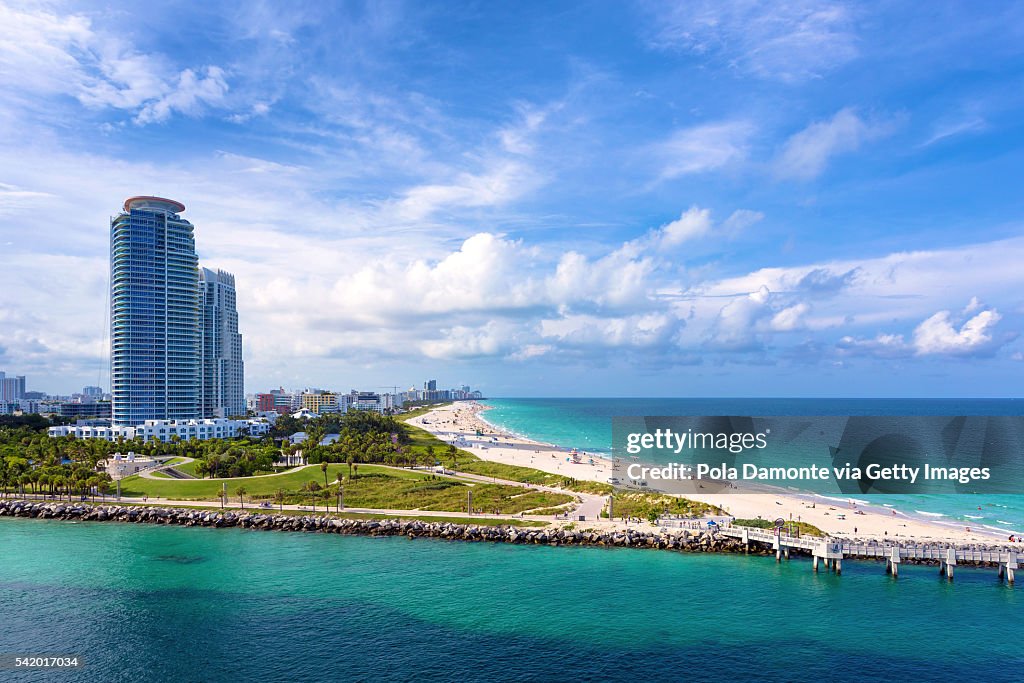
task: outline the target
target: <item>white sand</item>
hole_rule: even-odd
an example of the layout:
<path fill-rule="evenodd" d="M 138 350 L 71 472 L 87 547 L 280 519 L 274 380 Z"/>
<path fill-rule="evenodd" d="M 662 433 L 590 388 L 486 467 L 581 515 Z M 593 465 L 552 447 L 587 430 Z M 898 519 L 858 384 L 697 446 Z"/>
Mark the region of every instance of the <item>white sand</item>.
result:
<path fill-rule="evenodd" d="M 846 537 L 955 542 L 986 542 L 1005 541 L 1007 537 L 974 528 L 948 526 L 889 511 L 859 509 L 850 503 L 842 504 L 824 500 L 811 501 L 808 497 L 787 494 L 729 493 L 725 494 L 687 494 L 689 498 L 716 505 L 738 518 L 792 519 L 811 523 L 829 534 Z M 540 443 L 505 433 L 483 420 L 480 415 L 487 407 L 474 402 L 458 402 L 409 420 L 410 424 L 423 428 L 447 442 L 458 441 L 459 447 L 472 453 L 481 459 L 532 468 L 577 479 L 607 482 L 611 474 L 611 462 L 595 456 L 591 465 L 589 455 L 583 457 L 583 463 L 568 462 L 568 449 Z M 845 520 L 837 519 L 839 514 L 845 514 Z"/>

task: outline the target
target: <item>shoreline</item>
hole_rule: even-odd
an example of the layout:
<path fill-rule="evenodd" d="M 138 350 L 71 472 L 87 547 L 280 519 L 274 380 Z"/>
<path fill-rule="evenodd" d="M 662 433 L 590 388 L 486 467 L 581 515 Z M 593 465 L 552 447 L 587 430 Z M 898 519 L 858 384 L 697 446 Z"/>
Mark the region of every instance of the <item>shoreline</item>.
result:
<path fill-rule="evenodd" d="M 788 519 L 811 523 L 829 535 L 846 539 L 855 537 L 881 540 L 959 543 L 1006 543 L 1009 536 L 1018 532 L 1008 529 L 1004 532 L 931 519 L 880 505 L 819 494 L 780 491 L 760 493 L 687 494 L 687 498 L 720 507 L 736 518 Z M 481 459 L 532 468 L 563 476 L 606 483 L 611 475 L 612 461 L 598 453 L 588 453 L 582 463 L 566 462 L 568 448 L 535 440 L 515 434 L 487 420 L 482 414 L 492 408 L 474 400 L 443 406 L 409 420 L 409 424 L 422 428 L 448 443 L 453 443 Z"/>
<path fill-rule="evenodd" d="M 506 526 L 485 526 L 442 521 L 434 522 L 404 519 L 356 519 L 327 515 L 285 515 L 254 512 L 223 512 L 159 506 L 131 506 L 81 503 L 59 504 L 10 499 L 0 501 L 0 518 L 44 520 L 78 523 L 111 523 L 292 532 L 369 536 L 404 536 L 410 539 L 433 538 L 452 541 L 605 548 L 626 548 L 698 553 L 767 556 L 776 554 L 771 546 L 753 539 L 749 548 L 740 540 L 724 536 L 715 530 L 677 531 L 644 530 L 637 528 L 607 530 L 558 527 L 538 528 Z M 848 555 L 849 560 L 881 563 L 882 559 L 876 556 Z M 1016 548 L 990 543 L 982 549 L 1015 553 Z M 964 566 L 989 567 L 991 562 L 963 561 Z M 908 560 L 904 562 L 919 565 L 938 564 L 937 560 Z M 810 557 L 810 553 L 794 548 L 793 555 Z M 946 547 L 935 542 L 932 547 Z"/>

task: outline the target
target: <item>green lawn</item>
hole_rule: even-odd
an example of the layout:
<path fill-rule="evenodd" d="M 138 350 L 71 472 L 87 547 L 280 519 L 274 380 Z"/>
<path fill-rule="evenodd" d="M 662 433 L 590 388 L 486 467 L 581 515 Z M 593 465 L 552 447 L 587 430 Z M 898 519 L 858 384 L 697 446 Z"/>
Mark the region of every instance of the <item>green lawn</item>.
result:
<path fill-rule="evenodd" d="M 193 461 L 178 465 L 173 468 L 181 472 L 194 477 L 200 476 L 196 473 L 196 466 L 198 463 L 197 459 Z"/>
<path fill-rule="evenodd" d="M 474 507 L 486 511 L 496 510 L 512 514 L 531 509 L 557 506 L 573 499 L 568 495 L 526 490 L 521 487 L 478 483 L 469 484 L 455 479 L 433 476 L 428 473 L 364 464 L 358 467 L 356 477 L 345 483 L 345 501 L 348 506 L 387 509 L 414 509 L 465 512 L 468 492 L 472 490 Z M 122 495 L 134 497 L 146 495 L 150 497 L 181 500 L 216 500 L 225 483 L 230 500 L 237 500 L 236 488 L 245 486 L 247 499 L 269 500 L 280 490 L 284 491 L 286 503 L 323 505 L 322 492 L 315 494 L 302 492 L 303 487 L 312 480 L 324 486 L 324 476 L 318 465 L 281 475 L 228 479 L 182 480 L 168 479 L 147 479 L 136 476 L 122 480 Z M 328 467 L 327 479 L 332 491 L 329 498 L 336 501 L 336 489 L 333 485 L 338 473 L 348 476 L 348 465 L 331 463 Z"/>
<path fill-rule="evenodd" d="M 297 491 L 309 481 L 316 481 L 323 486 L 324 478 L 319 466 L 312 466 L 280 475 L 265 475 L 232 479 L 160 480 L 152 480 L 134 476 L 122 480 L 122 496 L 147 496 L 185 500 L 216 500 L 223 484 L 227 484 L 228 496 L 234 496 L 235 489 L 239 486 L 245 486 L 249 496 L 271 496 L 280 489 L 287 491 Z M 346 476 L 349 468 L 344 464 L 331 464 L 328 468 L 328 480 L 333 481 L 339 471 Z M 360 465 L 359 472 L 388 471 L 387 469 L 370 465 Z M 423 478 L 428 475 L 410 472 L 400 472 L 396 474 Z"/>

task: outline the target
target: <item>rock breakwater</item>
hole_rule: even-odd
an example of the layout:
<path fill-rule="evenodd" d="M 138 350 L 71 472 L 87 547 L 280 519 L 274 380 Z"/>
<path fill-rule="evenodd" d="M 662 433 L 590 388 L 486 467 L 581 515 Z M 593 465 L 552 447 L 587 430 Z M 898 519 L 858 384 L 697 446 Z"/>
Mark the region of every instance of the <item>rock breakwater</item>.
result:
<path fill-rule="evenodd" d="M 507 543 L 529 545 L 556 545 L 646 548 L 692 552 L 744 553 L 743 543 L 711 531 L 684 531 L 673 533 L 633 530 L 600 530 L 477 525 L 438 521 L 348 518 L 329 515 L 290 515 L 243 511 L 239 512 L 162 507 L 40 502 L 13 499 L 0 501 L 0 516 L 81 521 L 136 523 L 261 530 L 347 534 L 351 535 L 420 537 L 467 541 Z M 765 555 L 769 550 L 752 550 Z"/>

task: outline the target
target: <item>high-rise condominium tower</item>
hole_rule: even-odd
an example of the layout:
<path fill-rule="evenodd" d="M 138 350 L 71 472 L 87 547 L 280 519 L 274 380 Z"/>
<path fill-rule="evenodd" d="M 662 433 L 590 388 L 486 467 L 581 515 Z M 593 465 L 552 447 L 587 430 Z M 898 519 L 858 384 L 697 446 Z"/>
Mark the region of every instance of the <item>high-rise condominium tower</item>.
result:
<path fill-rule="evenodd" d="M 127 199 L 120 214 L 111 220 L 111 376 L 113 400 L 113 423 L 119 425 L 137 425 L 148 419 L 191 419 L 200 417 L 201 335 L 199 272 L 192 224 L 178 215 L 186 208 L 180 202 L 156 197 L 140 196 Z"/>
<path fill-rule="evenodd" d="M 200 285 L 202 318 L 201 322 L 202 334 L 201 348 L 202 360 L 201 409 L 204 417 L 232 417 L 246 414 L 243 380 L 242 340 L 238 330 L 238 317 L 236 303 L 235 278 L 230 273 L 202 268 L 200 272 Z"/>

